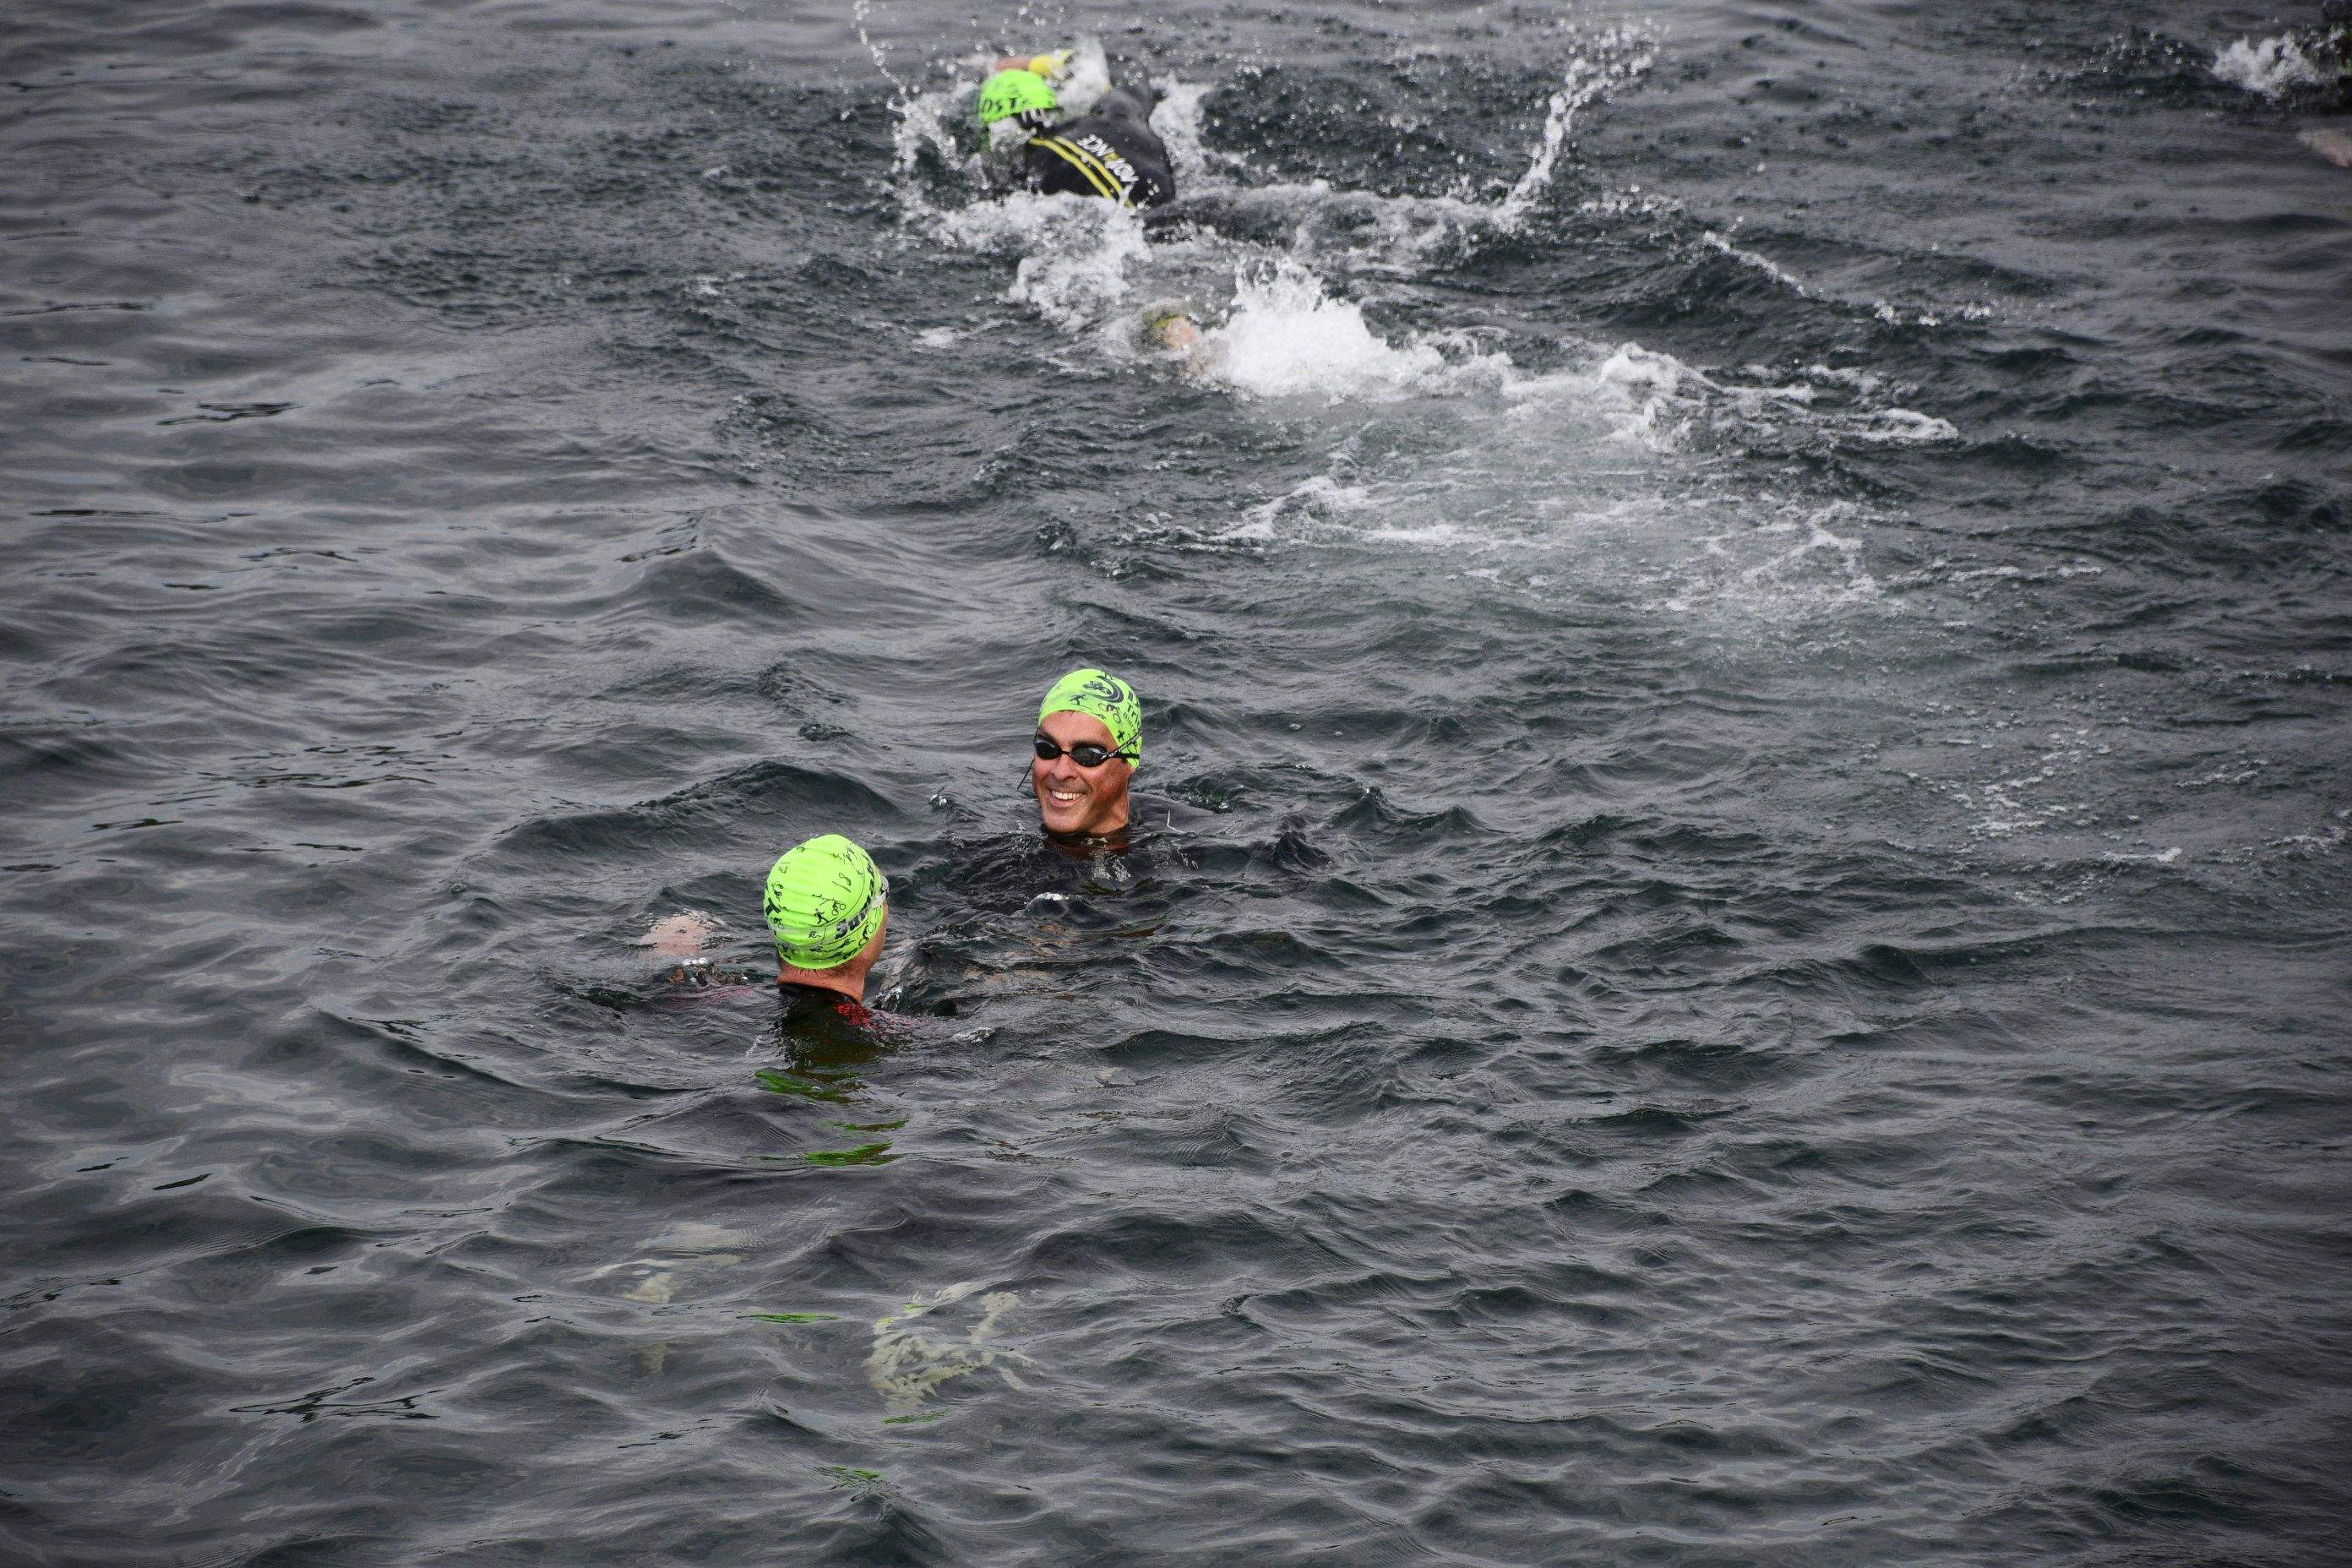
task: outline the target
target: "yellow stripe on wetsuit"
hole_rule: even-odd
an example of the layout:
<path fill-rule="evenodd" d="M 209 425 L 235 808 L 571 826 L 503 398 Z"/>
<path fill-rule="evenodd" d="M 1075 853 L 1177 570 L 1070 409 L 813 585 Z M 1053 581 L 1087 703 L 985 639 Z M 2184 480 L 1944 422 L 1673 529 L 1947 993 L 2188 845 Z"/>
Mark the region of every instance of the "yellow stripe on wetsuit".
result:
<path fill-rule="evenodd" d="M 1069 163 L 1104 196 L 1129 205 L 1125 186 L 1101 162 L 1085 150 L 1060 137 L 1040 136 L 1033 139 L 1033 144 L 1042 146 L 1055 153 Z"/>

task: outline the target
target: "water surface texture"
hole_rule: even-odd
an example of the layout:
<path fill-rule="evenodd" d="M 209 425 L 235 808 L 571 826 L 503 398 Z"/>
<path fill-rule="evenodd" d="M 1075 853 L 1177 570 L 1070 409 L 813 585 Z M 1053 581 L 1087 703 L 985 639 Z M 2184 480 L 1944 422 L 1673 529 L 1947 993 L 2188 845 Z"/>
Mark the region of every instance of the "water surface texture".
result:
<path fill-rule="evenodd" d="M 2304 50 L 2316 11 L 2149 5 L 1174 5 L 1160 12 L 859 4 L 32 2 L 0 30 L 0 437 L 9 485 L 0 648 L 0 1020 L 10 1044 L 0 1560 L 58 1564 L 2308 1564 L 2339 1560 L 2352 1491 L 2348 830 L 2352 830 L 2352 178 L 2305 141 L 2352 120 Z M 756 957 L 760 880 L 781 848 L 828 830 L 871 846 L 894 888 L 881 993 L 915 1025 L 876 1040 L 793 1036 L 770 991 L 672 993 L 631 943 L 655 917 L 706 909 Z M 1076 38 L 1154 80 L 1194 222 L 1145 227 L 1101 203 L 985 195 L 964 160 L 975 56 Z M 1076 663 L 1117 669 L 1143 690 L 1151 834 L 1122 858 L 1054 854 L 1021 790 L 1037 694 Z M 1147 347 L 1140 316 L 1176 300 L 1208 329 L 1197 363 Z"/>

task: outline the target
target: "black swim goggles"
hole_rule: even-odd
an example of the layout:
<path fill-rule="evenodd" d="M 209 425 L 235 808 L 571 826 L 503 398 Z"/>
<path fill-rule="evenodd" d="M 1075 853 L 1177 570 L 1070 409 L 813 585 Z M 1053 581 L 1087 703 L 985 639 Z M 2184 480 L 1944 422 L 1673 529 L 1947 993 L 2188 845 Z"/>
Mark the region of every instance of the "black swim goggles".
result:
<path fill-rule="evenodd" d="M 1039 732 L 1033 741 L 1035 756 L 1042 761 L 1052 762 L 1066 754 L 1080 767 L 1089 769 L 1099 766 L 1115 757 L 1133 761 L 1137 753 L 1125 751 L 1114 751 L 1093 742 L 1078 742 L 1066 750 L 1048 736 Z"/>

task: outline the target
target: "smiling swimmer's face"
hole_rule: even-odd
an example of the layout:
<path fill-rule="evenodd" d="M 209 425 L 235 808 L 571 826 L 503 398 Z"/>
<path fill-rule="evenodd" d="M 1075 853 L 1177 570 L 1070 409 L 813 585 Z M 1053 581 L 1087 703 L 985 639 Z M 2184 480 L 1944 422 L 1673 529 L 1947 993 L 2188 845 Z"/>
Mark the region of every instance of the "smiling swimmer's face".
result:
<path fill-rule="evenodd" d="M 1082 766 L 1070 753 L 1071 748 L 1087 743 L 1114 752 L 1118 746 L 1108 725 L 1093 715 L 1070 710 L 1049 714 L 1037 725 L 1037 734 L 1057 744 L 1063 754 L 1051 760 L 1032 756 L 1032 780 L 1045 832 L 1058 836 L 1101 837 L 1122 829 L 1129 821 L 1129 787 L 1135 764 L 1115 755 L 1092 767 Z"/>

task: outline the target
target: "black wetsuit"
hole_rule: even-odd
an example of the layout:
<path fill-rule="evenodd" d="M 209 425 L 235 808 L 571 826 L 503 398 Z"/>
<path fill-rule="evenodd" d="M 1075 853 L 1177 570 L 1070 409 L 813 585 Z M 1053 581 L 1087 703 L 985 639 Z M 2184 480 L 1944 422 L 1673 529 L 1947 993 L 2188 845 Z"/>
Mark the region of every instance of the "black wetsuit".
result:
<path fill-rule="evenodd" d="M 861 1028 L 874 1022 L 874 1013 L 856 999 L 827 988 L 779 980 L 776 984 L 783 1009 L 780 1021 L 787 1027 L 797 1025 L 835 1028 L 845 1026 L 853 1029 Z"/>
<path fill-rule="evenodd" d="M 1150 101 L 1133 89 L 1113 89 L 1090 112 L 1034 134 L 1023 151 L 1024 172 L 1030 185 L 1045 193 L 1105 196 L 1130 207 L 1151 207 L 1175 200 L 1176 185 L 1166 146 L 1148 124 Z"/>

